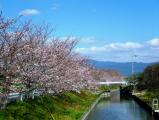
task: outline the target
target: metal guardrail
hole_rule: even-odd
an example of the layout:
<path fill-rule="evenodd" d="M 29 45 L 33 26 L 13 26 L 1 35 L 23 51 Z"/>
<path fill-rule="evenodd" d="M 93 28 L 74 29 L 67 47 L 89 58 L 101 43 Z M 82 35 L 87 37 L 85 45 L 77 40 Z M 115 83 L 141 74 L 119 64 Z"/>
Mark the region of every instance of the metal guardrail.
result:
<path fill-rule="evenodd" d="M 19 93 L 14 93 L 4 94 L 0 94 L 0 109 L 6 108 L 5 107 L 8 103 L 18 101 L 22 101 L 26 99 L 30 98 L 34 99 L 35 96 L 39 96 L 43 94 L 43 92 L 35 89 L 33 89 L 31 90 Z"/>

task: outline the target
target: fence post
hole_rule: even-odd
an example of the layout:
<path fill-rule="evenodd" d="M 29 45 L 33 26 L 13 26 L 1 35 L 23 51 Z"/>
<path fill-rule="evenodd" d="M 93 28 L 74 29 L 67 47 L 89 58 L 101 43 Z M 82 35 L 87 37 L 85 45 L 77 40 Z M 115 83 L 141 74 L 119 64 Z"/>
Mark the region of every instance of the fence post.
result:
<path fill-rule="evenodd" d="M 23 101 L 23 94 L 21 92 L 20 97 L 20 101 Z"/>
<path fill-rule="evenodd" d="M 32 92 L 32 99 L 34 99 L 34 89 Z"/>

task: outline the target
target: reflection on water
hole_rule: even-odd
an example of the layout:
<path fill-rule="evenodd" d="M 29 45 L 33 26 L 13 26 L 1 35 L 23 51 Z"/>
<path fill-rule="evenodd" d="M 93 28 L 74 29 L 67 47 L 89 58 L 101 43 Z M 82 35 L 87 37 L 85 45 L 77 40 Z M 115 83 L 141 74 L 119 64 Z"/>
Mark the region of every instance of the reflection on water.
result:
<path fill-rule="evenodd" d="M 120 95 L 118 91 L 111 93 L 111 98 L 109 100 L 103 99 L 99 102 L 95 108 L 89 115 L 87 119 L 88 120 L 153 120 L 149 114 L 142 108 L 133 100 L 130 98 L 120 98 Z"/>

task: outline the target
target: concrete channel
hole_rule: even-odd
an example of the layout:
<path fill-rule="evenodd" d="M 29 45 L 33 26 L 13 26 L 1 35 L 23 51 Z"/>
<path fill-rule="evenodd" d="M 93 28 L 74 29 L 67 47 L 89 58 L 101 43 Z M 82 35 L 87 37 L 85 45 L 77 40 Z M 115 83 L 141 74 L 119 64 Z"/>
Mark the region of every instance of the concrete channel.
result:
<path fill-rule="evenodd" d="M 83 116 L 78 120 L 86 120 L 86 119 L 90 113 L 95 107 L 102 98 L 106 98 L 110 97 L 110 92 L 105 92 L 101 94 L 91 106 L 88 111 L 83 114 Z"/>

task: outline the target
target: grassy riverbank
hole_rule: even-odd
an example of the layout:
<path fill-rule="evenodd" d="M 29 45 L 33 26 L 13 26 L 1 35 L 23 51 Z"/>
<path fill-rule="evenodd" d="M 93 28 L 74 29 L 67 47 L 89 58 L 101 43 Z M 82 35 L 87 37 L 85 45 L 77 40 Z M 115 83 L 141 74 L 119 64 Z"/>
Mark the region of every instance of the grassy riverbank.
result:
<path fill-rule="evenodd" d="M 6 109 L 0 111 L 0 120 L 76 120 L 80 118 L 83 114 L 86 110 L 87 111 L 90 106 L 95 100 L 97 97 L 97 95 L 95 95 L 90 92 L 86 91 L 82 91 L 81 93 L 69 92 L 63 93 L 57 96 L 44 96 L 40 98 L 38 98 L 38 97 L 33 100 L 29 100 L 22 102 L 18 102 L 9 104 Z"/>

